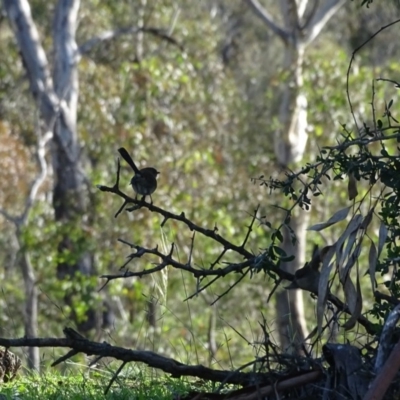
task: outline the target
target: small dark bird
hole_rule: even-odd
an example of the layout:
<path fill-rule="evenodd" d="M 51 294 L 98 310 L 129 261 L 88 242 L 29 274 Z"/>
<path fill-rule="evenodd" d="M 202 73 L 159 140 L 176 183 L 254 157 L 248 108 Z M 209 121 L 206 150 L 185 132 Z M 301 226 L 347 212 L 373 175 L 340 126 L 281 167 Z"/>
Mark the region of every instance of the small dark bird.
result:
<path fill-rule="evenodd" d="M 135 164 L 133 160 L 125 148 L 121 147 L 118 151 L 122 157 L 129 165 L 133 170 L 135 174 L 131 180 L 131 184 L 133 188 L 136 193 L 143 196 L 141 200 L 144 200 L 146 196 L 150 196 L 156 190 L 157 186 L 157 176 L 159 173 L 155 168 L 151 167 L 147 167 L 139 170 Z"/>
<path fill-rule="evenodd" d="M 302 289 L 314 293 L 318 294 L 318 288 L 320 275 L 319 271 L 311 267 L 308 262 L 303 268 L 297 270 L 294 275 L 294 280 L 290 284 L 290 285 L 285 287 L 285 289 Z"/>
<path fill-rule="evenodd" d="M 307 262 L 303 268 L 297 270 L 294 275 L 294 280 L 284 289 L 301 289 L 317 294 L 319 285 L 320 274 L 319 269 L 321 263 L 322 263 L 325 256 L 331 248 L 333 246 L 326 246 L 320 250 L 317 248 L 314 249 L 314 254 L 310 262 Z"/>

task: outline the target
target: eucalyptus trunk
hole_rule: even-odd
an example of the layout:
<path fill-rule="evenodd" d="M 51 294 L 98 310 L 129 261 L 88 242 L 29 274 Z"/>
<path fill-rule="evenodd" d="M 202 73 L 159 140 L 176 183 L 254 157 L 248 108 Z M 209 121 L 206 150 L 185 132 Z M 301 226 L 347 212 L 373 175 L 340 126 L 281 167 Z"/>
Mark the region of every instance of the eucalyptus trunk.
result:
<path fill-rule="evenodd" d="M 290 165 L 294 169 L 303 159 L 308 137 L 307 124 L 308 103 L 306 95 L 303 90 L 303 71 L 306 49 L 315 39 L 329 20 L 344 4 L 346 0 L 307 1 L 309 0 L 283 0 L 279 2 L 282 24 L 257 0 L 244 0 L 269 29 L 283 41 L 283 62 L 282 66 L 285 78 L 281 91 L 281 100 L 279 116 L 280 126 L 274 136 L 274 145 L 275 155 L 282 168 L 286 168 Z M 298 290 L 278 292 L 276 306 L 280 342 L 283 349 L 301 352 L 301 348 L 307 333 L 304 312 L 302 292 Z M 282 248 L 289 255 L 295 255 L 295 259 L 289 263 L 285 263 L 282 267 L 292 273 L 303 266 L 305 260 L 306 240 L 306 228 L 308 224 L 308 215 L 306 211 L 298 209 L 291 216 L 290 226 L 298 240 L 294 245 L 288 229 L 284 229 Z"/>
<path fill-rule="evenodd" d="M 76 127 L 78 95 L 78 77 L 77 66 L 80 56 L 75 38 L 80 0 L 59 0 L 55 7 L 53 26 L 53 72 L 51 70 L 36 27 L 32 17 L 29 2 L 25 0 L 4 0 L 4 6 L 14 32 L 30 85 L 30 89 L 44 123 L 44 129 L 52 136 L 51 151 L 54 175 L 53 201 L 55 220 L 63 227 L 70 227 L 70 230 L 78 226 L 81 231 L 85 231 L 85 215 L 87 215 L 87 194 L 85 185 L 81 154 Z M 64 256 L 59 258 L 65 260 L 56 266 L 59 279 L 72 279 L 76 272 L 86 275 L 92 275 L 94 271 L 91 254 L 85 251 L 73 235 L 65 229 L 57 250 Z M 98 326 L 97 312 L 87 312 L 87 320 L 80 326 L 84 331 Z M 88 298 L 91 293 L 81 293 L 82 298 Z M 65 257 L 68 253 L 73 257 Z M 73 296 L 68 295 L 66 301 Z"/>

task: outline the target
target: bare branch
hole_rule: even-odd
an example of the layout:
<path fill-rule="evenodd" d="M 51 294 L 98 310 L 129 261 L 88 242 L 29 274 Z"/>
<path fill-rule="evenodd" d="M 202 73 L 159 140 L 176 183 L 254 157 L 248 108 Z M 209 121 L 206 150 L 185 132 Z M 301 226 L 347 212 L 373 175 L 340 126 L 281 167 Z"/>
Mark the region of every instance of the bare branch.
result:
<path fill-rule="evenodd" d="M 113 40 L 123 35 L 134 34 L 141 32 L 148 33 L 152 35 L 160 38 L 177 47 L 182 51 L 184 51 L 184 47 L 180 44 L 172 37 L 163 30 L 161 29 L 149 27 L 137 27 L 131 26 L 113 30 L 106 31 L 91 39 L 82 44 L 79 48 L 79 54 L 84 55 L 91 51 L 93 48 L 103 42 Z"/>
<path fill-rule="evenodd" d="M 204 228 L 194 223 L 186 217 L 184 213 L 179 214 L 175 214 L 154 205 L 155 204 L 148 203 L 142 200 L 137 200 L 120 191 L 116 185 L 109 187 L 102 185 L 97 185 L 98 189 L 104 192 L 109 192 L 117 195 L 123 198 L 127 203 L 131 203 L 139 207 L 133 210 L 144 207 L 148 209 L 149 211 L 157 213 L 165 217 L 161 225 L 164 225 L 170 219 L 182 222 L 184 224 L 192 231 L 198 232 L 214 240 L 221 245 L 238 253 L 247 258 L 252 258 L 253 254 L 245 249 L 242 245 L 239 246 L 231 243 L 213 230 Z"/>
<path fill-rule="evenodd" d="M 105 390 L 104 393 L 107 394 L 112 385 L 117 378 L 119 374 L 125 366 L 128 363 L 124 361 L 113 375 L 113 376 L 110 381 Z"/>
<path fill-rule="evenodd" d="M 190 265 L 179 262 L 172 258 L 170 254 L 165 255 L 156 248 L 152 249 L 143 248 L 143 247 L 131 244 L 130 246 L 136 249 L 138 251 L 128 256 L 128 261 L 121 267 L 123 268 L 135 258 L 140 258 L 147 254 L 153 255 L 160 258 L 163 261 L 155 267 L 135 272 L 127 270 L 122 273 L 114 275 L 103 275 L 100 277 L 110 280 L 133 277 L 142 277 L 159 271 L 163 269 L 167 266 L 171 266 L 177 269 L 183 270 L 192 274 L 196 278 L 214 276 L 223 277 L 230 273 L 236 273 L 241 272 L 246 268 L 251 267 L 255 268 L 258 257 L 254 256 L 250 258 L 250 259 L 240 263 L 230 263 L 225 268 L 211 269 L 195 268 Z M 293 280 L 293 275 L 282 270 L 282 273 L 286 277 L 284 279 Z M 276 271 L 273 272 L 281 273 L 281 272 L 276 266 Z M 125 241 L 119 240 L 119 241 L 123 242 Z"/>
<path fill-rule="evenodd" d="M 49 131 L 42 136 L 39 136 L 36 149 L 36 156 L 39 166 L 39 170 L 36 176 L 31 185 L 29 193 L 26 201 L 25 208 L 21 216 L 22 222 L 25 223 L 29 217 L 29 214 L 37 195 L 38 190 L 45 180 L 48 172 L 46 158 L 45 160 L 46 150 L 46 146 L 49 141 L 54 137 L 51 131 Z"/>
<path fill-rule="evenodd" d="M 151 351 L 141 351 L 128 349 L 111 345 L 105 342 L 101 343 L 90 341 L 82 337 L 76 336 L 77 332 L 70 328 L 65 328 L 64 331 L 66 338 L 24 338 L 14 339 L 0 338 L 0 345 L 7 348 L 14 347 L 24 347 L 24 346 L 69 348 L 73 349 L 68 354 L 71 358 L 72 354 L 81 353 L 103 357 L 111 357 L 124 363 L 133 362 L 141 362 L 151 367 L 159 369 L 169 374 L 176 378 L 184 376 L 193 376 L 214 382 L 224 382 L 234 384 L 248 385 L 256 382 L 261 383 L 265 382 L 267 378 L 266 374 L 251 372 L 250 373 L 215 370 L 199 365 L 187 365 L 170 358 L 163 356 Z M 53 365 L 57 364 L 60 360 L 56 360 Z M 66 359 L 66 355 L 61 358 Z"/>
<path fill-rule="evenodd" d="M 277 25 L 274 21 L 274 19 L 271 14 L 269 14 L 267 10 L 256 0 L 244 0 L 252 9 L 258 17 L 260 17 L 263 22 L 278 36 L 285 42 L 288 42 L 290 37 L 289 33 L 282 28 Z"/>
<path fill-rule="evenodd" d="M 254 224 L 257 219 L 257 217 L 258 211 L 260 207 L 260 205 L 259 203 L 254 211 L 252 220 L 249 226 L 248 227 L 247 233 L 242 244 L 242 246 L 243 248 L 246 244 L 249 238 L 253 228 Z"/>
<path fill-rule="evenodd" d="M 13 216 L 3 209 L 0 209 L 0 215 L 1 215 L 7 220 L 13 223 L 14 225 L 19 226 L 21 223 L 21 217 L 17 217 Z"/>
<path fill-rule="evenodd" d="M 309 45 L 319 34 L 327 23 L 336 12 L 345 4 L 346 0 L 327 0 L 324 5 L 318 8 L 315 13 L 312 14 L 312 18 L 308 22 L 306 27 L 307 29 L 307 33 L 304 41 L 305 45 Z"/>

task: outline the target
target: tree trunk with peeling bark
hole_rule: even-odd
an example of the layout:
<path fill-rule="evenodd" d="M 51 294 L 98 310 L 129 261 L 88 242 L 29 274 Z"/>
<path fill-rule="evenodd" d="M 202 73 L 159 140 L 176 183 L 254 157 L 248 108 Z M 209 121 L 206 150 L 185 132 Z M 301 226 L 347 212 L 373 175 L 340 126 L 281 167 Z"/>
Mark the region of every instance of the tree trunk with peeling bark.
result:
<path fill-rule="evenodd" d="M 55 8 L 53 30 L 54 58 L 53 73 L 52 73 L 36 27 L 32 18 L 30 6 L 28 0 L 4 0 L 4 6 L 14 32 L 30 84 L 31 92 L 35 100 L 46 130 L 53 135 L 51 150 L 55 182 L 54 181 L 53 202 L 56 221 L 65 224 L 78 224 L 84 229 L 82 218 L 87 212 L 87 195 L 84 183 L 84 176 L 81 157 L 76 128 L 78 93 L 78 78 L 77 65 L 80 56 L 75 38 L 80 0 L 59 0 Z M 66 232 L 58 246 L 59 253 L 68 253 L 78 255 L 75 261 L 60 262 L 57 267 L 59 279 L 70 278 L 78 271 L 84 275 L 90 275 L 94 273 L 91 254 L 86 252 L 80 253 L 79 244 L 71 237 Z M 87 321 L 80 328 L 86 330 L 96 327 L 98 323 L 97 313 L 89 312 Z"/>

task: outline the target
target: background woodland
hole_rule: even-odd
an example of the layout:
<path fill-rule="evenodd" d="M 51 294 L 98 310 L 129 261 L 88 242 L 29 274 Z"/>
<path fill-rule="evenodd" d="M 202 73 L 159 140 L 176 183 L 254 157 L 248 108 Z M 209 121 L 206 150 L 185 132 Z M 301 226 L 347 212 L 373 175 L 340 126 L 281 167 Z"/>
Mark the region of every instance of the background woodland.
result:
<path fill-rule="evenodd" d="M 0 225 L 1 292 L 0 337 L 38 337 L 61 336 L 63 327 L 71 325 L 87 337 L 137 349 L 149 349 L 187 363 L 234 369 L 255 357 L 266 332 L 284 351 L 301 342 L 316 325 L 316 304 L 307 291 L 286 291 L 281 284 L 274 294 L 275 281 L 266 273 L 248 273 L 239 283 L 236 275 L 227 275 L 197 294 L 200 280 L 172 266 L 152 275 L 107 281 L 101 275 L 118 274 L 132 252 L 122 241 L 167 253 L 174 243 L 175 257 L 183 264 L 190 258 L 195 267 L 207 269 L 212 265 L 241 262 L 234 253 L 224 252 L 209 236 L 195 235 L 174 220 L 162 225 L 164 217 L 145 208 L 116 215 L 122 199 L 98 190 L 97 185 L 113 186 L 117 173 L 118 147 L 126 147 L 140 167 L 152 165 L 161 172 L 153 204 L 178 215 L 182 213 L 196 225 L 213 230 L 238 247 L 247 235 L 246 250 L 255 254 L 269 247 L 294 200 L 265 184 L 262 177 L 283 181 L 288 172 L 315 161 L 323 146 L 335 146 L 339 138 L 360 126 L 371 124 L 398 104 L 398 88 L 377 78 L 395 79 L 400 69 L 398 38 L 400 24 L 383 31 L 358 52 L 348 72 L 353 52 L 383 26 L 400 18 L 398 1 L 375 3 L 368 8 L 355 1 L 271 1 L 208 0 L 194 1 L 135 0 L 119 1 L 4 1 L 0 23 Z M 292 211 L 291 230 L 282 230 L 282 247 L 287 255 L 296 255 L 281 267 L 292 274 L 313 256 L 314 247 L 323 248 L 336 242 L 345 226 L 339 223 L 325 230 L 307 232 L 306 228 L 329 219 L 337 211 L 351 205 L 347 180 L 331 180 L 322 195 L 314 198 L 311 206 Z M 364 309 L 371 309 L 374 303 L 368 275 L 368 249 L 359 253 L 360 277 Z M 19 354 L 36 370 L 52 362 L 57 351 L 32 348 Z M 17 32 L 27 32 L 16 12 L 29 6 L 36 29 L 30 45 Z M 129 263 L 124 270 L 137 271 L 154 267 L 154 259 L 146 255 Z M 335 334 L 338 341 L 363 341 L 364 330 L 348 331 L 339 328 Z M 120 189 L 130 196 L 132 171 L 121 162 Z M 376 241 L 380 225 L 374 224 L 369 233 Z M 352 115 L 346 94 L 347 78 L 352 104 Z M 384 273 L 377 277 L 378 288 L 388 278 Z M 359 185 L 358 191 L 365 194 L 369 185 Z M 292 233 L 298 238 L 298 244 L 291 243 Z M 330 291 L 341 294 L 339 285 Z M 257 217 L 249 230 L 256 209 Z"/>

